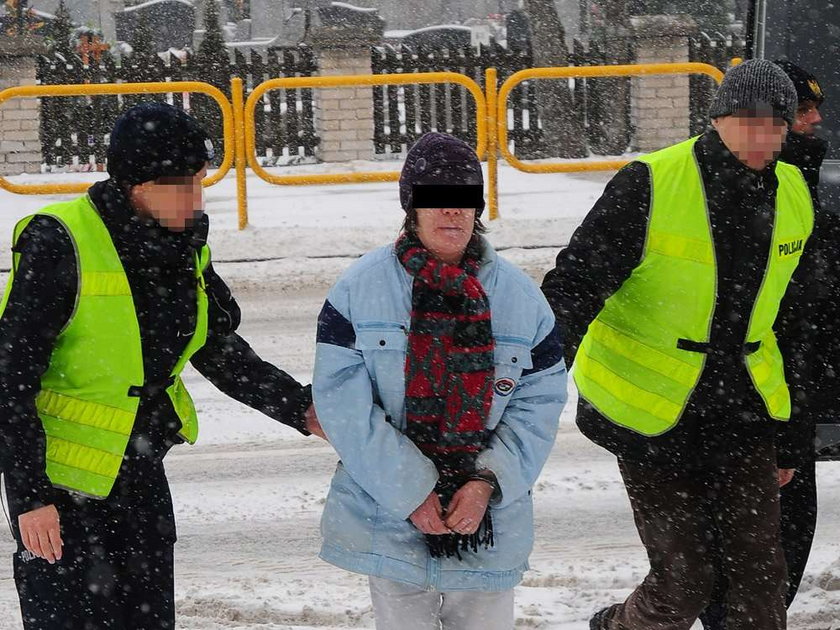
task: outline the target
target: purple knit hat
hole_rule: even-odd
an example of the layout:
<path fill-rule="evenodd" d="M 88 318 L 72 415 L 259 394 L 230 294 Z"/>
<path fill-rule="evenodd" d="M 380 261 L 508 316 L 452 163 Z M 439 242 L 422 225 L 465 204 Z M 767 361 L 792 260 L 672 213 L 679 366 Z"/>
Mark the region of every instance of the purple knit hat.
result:
<path fill-rule="evenodd" d="M 422 136 L 408 151 L 401 173 L 399 183 L 401 207 L 406 211 L 412 207 L 412 186 L 417 185 L 484 185 L 481 164 L 474 150 L 462 140 L 448 134 L 436 132 L 431 132 Z M 477 210 L 478 216 L 484 210 L 483 199 L 482 204 Z"/>

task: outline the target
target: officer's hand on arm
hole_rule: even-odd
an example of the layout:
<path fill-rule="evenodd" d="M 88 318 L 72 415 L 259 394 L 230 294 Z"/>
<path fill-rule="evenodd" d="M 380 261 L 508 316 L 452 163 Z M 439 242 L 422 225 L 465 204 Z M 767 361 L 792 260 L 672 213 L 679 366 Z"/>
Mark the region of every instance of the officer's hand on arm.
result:
<path fill-rule="evenodd" d="M 315 412 L 314 405 L 310 405 L 304 414 L 305 420 L 305 427 L 306 431 L 323 439 L 329 441 L 323 430 Z"/>
<path fill-rule="evenodd" d="M 432 491 L 420 506 L 413 511 L 409 518 L 416 528 L 425 534 L 429 534 L 442 535 L 451 533 L 449 528 L 445 525 L 442 519 L 442 514 L 443 510 L 439 499 L 436 492 Z"/>
<path fill-rule="evenodd" d="M 54 505 L 47 505 L 20 515 L 18 519 L 22 542 L 27 550 L 53 564 L 62 558 L 62 551 L 63 543 L 60 532 L 59 513 Z"/>
<path fill-rule="evenodd" d="M 783 487 L 789 483 L 793 479 L 796 469 L 790 468 L 787 469 L 783 468 L 778 468 L 778 478 L 779 488 Z"/>
<path fill-rule="evenodd" d="M 494 486 L 487 482 L 479 480 L 471 480 L 462 486 L 453 496 L 447 509 L 446 526 L 456 533 L 469 535 L 476 532 L 483 518 L 492 494 L 494 490 Z"/>

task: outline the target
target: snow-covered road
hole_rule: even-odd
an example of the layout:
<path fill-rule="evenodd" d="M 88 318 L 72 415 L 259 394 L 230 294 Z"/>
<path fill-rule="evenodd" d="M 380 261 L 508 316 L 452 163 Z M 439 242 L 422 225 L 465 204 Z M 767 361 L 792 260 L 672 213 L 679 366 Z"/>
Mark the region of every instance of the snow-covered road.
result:
<path fill-rule="evenodd" d="M 224 397 L 192 371 L 187 378 L 202 417 L 201 439 L 196 446 L 175 448 L 167 460 L 179 526 L 176 582 L 180 628 L 202 630 L 230 629 L 349 628 L 374 626 L 364 578 L 334 568 L 317 559 L 319 513 L 337 457 L 324 442 L 305 438 Z M 401 218 L 394 184 L 284 189 L 249 180 L 253 226 L 243 233 L 234 232 L 233 181 L 229 179 L 209 190 L 208 203 L 214 226 L 211 244 L 217 261 L 278 257 L 276 261 L 217 263 L 218 271 L 231 285 L 243 311 L 242 333 L 262 356 L 308 382 L 313 360 L 315 320 L 329 286 L 356 255 L 395 236 Z M 573 424 L 574 399 L 563 416 L 556 446 L 535 491 L 537 538 L 531 570 L 517 592 L 517 627 L 559 630 L 585 630 L 590 613 L 625 596 L 646 570 L 646 557 L 638 540 L 614 458 L 582 437 Z M 563 244 L 602 189 L 605 176 L 530 176 L 502 169 L 502 221 L 493 225 L 490 239 L 537 279 L 551 264 L 556 248 L 523 250 L 515 247 Z M 818 466 L 821 512 L 815 547 L 800 597 L 791 611 L 791 629 L 827 630 L 840 624 L 840 463 Z M 21 627 L 11 573 L 12 538 L 0 531 L 0 630 Z M 0 266 L 8 266 L 8 235 L 14 220 L 46 203 L 44 198 L 16 197 L 0 191 Z"/>

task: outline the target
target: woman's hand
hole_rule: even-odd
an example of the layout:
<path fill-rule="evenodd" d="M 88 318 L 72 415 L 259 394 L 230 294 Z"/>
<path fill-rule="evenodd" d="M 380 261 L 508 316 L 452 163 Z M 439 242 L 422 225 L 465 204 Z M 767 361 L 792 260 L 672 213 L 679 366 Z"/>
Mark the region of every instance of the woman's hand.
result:
<path fill-rule="evenodd" d="M 455 533 L 468 535 L 476 532 L 483 518 L 494 489 L 490 483 L 478 480 L 471 480 L 466 483 L 454 494 L 446 512 L 445 525 Z"/>
<path fill-rule="evenodd" d="M 450 529 L 445 525 L 442 519 L 442 507 L 436 492 L 432 491 L 420 506 L 414 510 L 410 516 L 410 520 L 414 525 L 419 530 L 425 534 L 442 535 L 451 533 Z"/>
<path fill-rule="evenodd" d="M 19 515 L 19 525 L 22 541 L 26 549 L 37 556 L 46 560 L 51 564 L 61 559 L 63 542 L 60 533 L 59 515 L 55 505 L 48 505 Z"/>
<path fill-rule="evenodd" d="M 321 426 L 313 405 L 311 405 L 306 411 L 304 415 L 305 421 L 305 428 L 309 433 L 328 441 L 328 440 Z"/>

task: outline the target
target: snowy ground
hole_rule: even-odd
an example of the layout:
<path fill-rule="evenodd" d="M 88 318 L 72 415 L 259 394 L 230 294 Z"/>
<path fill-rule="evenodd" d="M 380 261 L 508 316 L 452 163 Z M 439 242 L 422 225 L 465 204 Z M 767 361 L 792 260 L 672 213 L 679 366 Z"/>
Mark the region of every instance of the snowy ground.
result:
<path fill-rule="evenodd" d="M 370 628 L 373 622 L 365 580 L 317 560 L 319 515 L 337 457 L 322 441 L 306 439 L 221 395 L 192 371 L 187 377 L 202 417 L 202 436 L 197 446 L 176 448 L 167 460 L 178 520 L 177 589 L 180 628 L 192 629 Z M 232 287 L 243 309 L 242 333 L 262 355 L 307 382 L 310 377 L 316 316 L 329 286 L 356 255 L 394 238 L 401 220 L 396 184 L 280 188 L 249 178 L 251 225 L 245 232 L 236 232 L 235 183 L 230 177 L 208 191 L 208 208 L 212 218 L 211 244 L 218 269 Z M 646 558 L 639 542 L 613 457 L 582 438 L 573 424 L 574 394 L 562 419 L 556 446 L 536 489 L 537 540 L 530 571 L 517 591 L 517 627 L 562 630 L 584 630 L 591 612 L 624 597 L 646 572 Z M 608 175 L 526 175 L 503 167 L 500 179 L 502 219 L 493 223 L 489 239 L 538 280 L 602 190 Z M 840 629 L 840 463 L 818 466 L 821 508 L 817 538 L 801 593 L 791 612 L 791 629 Z M 52 198 L 19 196 L 0 191 L 0 268 L 9 268 L 8 237 L 15 220 L 49 202 Z M 11 572 L 12 536 L 0 534 L 0 629 L 21 627 Z M 67 174 L 16 179 L 22 181 L 68 179 Z M 354 168 L 393 168 L 382 164 L 359 164 Z M 73 179 L 94 180 L 93 175 L 72 175 Z"/>

